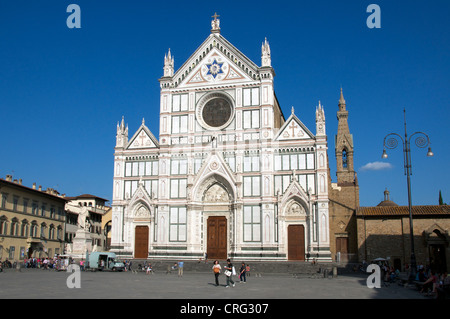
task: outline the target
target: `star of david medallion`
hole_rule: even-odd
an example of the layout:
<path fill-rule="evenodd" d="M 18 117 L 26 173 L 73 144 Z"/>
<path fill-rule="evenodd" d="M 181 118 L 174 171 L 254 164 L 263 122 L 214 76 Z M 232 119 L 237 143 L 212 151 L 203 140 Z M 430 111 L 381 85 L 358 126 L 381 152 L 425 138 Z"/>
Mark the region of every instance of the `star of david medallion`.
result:
<path fill-rule="evenodd" d="M 215 58 L 214 60 L 211 64 L 207 64 L 208 70 L 207 75 L 212 75 L 214 79 L 215 79 L 218 74 L 224 73 L 222 69 L 222 67 L 223 63 L 218 63 Z"/>

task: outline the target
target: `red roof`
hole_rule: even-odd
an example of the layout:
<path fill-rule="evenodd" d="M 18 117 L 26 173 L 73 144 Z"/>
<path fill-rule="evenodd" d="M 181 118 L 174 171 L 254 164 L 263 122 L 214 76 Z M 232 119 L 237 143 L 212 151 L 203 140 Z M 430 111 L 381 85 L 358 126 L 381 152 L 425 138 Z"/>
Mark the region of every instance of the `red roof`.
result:
<path fill-rule="evenodd" d="M 409 206 L 377 206 L 375 207 L 358 207 L 356 214 L 358 216 L 409 216 Z M 425 205 L 423 206 L 412 206 L 412 214 L 415 216 L 441 215 L 447 215 L 450 217 L 450 205 Z"/>

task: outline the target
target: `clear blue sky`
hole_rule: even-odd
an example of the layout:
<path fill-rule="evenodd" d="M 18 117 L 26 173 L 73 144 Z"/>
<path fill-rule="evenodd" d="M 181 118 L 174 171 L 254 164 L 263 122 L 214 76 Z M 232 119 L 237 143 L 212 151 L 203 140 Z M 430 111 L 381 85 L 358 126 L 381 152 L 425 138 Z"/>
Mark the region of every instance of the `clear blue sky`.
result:
<path fill-rule="evenodd" d="M 446 202 L 450 203 L 449 147 L 450 61 L 450 0 L 370 1 L 163 1 L 144 1 L 56 0 L 24 1 L 2 0 L 0 4 L 0 82 L 1 136 L 0 177 L 11 174 L 30 187 L 35 182 L 45 188 L 51 187 L 70 196 L 89 193 L 111 200 L 116 123 L 124 116 L 132 137 L 143 119 L 155 136 L 159 135 L 159 79 L 163 73 L 163 58 L 169 47 L 175 58 L 175 69 L 181 66 L 210 33 L 211 16 L 216 12 L 220 15 L 222 35 L 260 66 L 261 44 L 266 36 L 271 46 L 272 64 L 276 72 L 275 91 L 286 115 L 294 105 L 297 116 L 315 133 L 315 108 L 319 100 L 325 106 L 331 173 L 335 182 L 334 138 L 337 128 L 336 114 L 340 86 L 344 91 L 355 148 L 355 165 L 360 185 L 360 206 L 376 206 L 383 198 L 384 188 L 390 189 L 392 200 L 402 205 L 407 205 L 406 180 L 403 170 L 402 148 L 390 150 L 388 160 L 381 160 L 384 136 L 392 131 L 403 135 L 403 109 L 406 108 L 408 132 L 423 131 L 430 136 L 435 157 L 427 159 L 425 150 L 412 145 L 412 204 L 437 204 L 440 189 Z M 66 7 L 73 2 L 81 7 L 81 29 L 68 29 Z M 368 29 L 366 7 L 373 2 L 381 7 L 381 29 Z M 390 168 L 376 170 L 363 168 L 367 163 L 386 162 Z"/>

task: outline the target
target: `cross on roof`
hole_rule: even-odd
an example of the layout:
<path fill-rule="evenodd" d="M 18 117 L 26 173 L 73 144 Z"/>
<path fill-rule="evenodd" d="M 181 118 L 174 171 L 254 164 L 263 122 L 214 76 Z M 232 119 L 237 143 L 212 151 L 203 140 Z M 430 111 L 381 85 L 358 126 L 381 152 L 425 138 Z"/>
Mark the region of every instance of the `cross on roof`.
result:
<path fill-rule="evenodd" d="M 218 13 L 216 13 L 212 16 L 214 19 L 214 21 L 217 21 L 217 18 L 221 16 L 216 14 Z"/>

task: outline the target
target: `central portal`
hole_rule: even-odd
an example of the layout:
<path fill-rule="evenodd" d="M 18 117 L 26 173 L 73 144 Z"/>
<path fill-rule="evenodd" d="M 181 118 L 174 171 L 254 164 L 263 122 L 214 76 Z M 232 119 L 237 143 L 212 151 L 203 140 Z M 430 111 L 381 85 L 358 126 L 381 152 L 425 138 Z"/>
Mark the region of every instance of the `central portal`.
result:
<path fill-rule="evenodd" d="M 208 259 L 222 259 L 222 260 L 227 258 L 227 221 L 226 217 L 222 216 L 209 216 L 207 223 L 207 251 Z"/>

